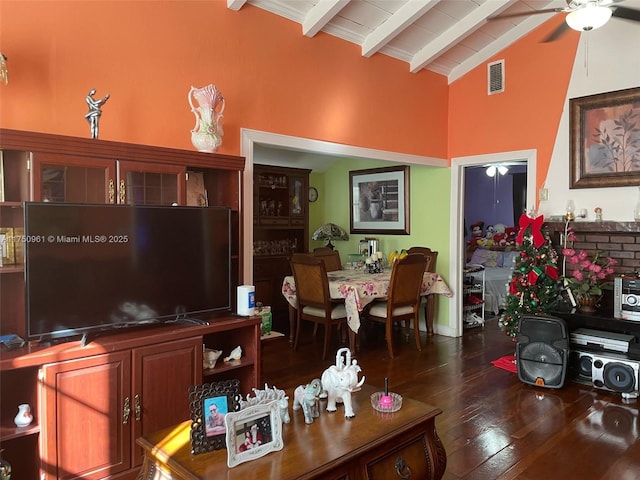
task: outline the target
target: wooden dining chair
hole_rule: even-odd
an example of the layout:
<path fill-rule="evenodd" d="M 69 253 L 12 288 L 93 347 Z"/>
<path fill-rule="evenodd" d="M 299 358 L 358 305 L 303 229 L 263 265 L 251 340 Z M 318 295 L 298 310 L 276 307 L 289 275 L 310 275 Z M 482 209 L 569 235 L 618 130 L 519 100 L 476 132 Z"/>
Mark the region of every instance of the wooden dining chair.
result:
<path fill-rule="evenodd" d="M 335 250 L 325 247 L 320 247 L 313 250 L 313 255 L 323 261 L 327 272 L 340 270 L 342 269 L 342 265 L 339 251 Z"/>
<path fill-rule="evenodd" d="M 433 325 L 433 320 L 435 309 L 435 298 L 431 295 L 423 295 L 421 298 L 421 305 L 424 306 L 424 313 L 426 326 L 428 335 L 431 336 L 434 334 Z M 417 246 L 418 247 L 412 247 L 407 250 L 408 254 L 415 253 L 419 253 L 424 255 L 427 259 L 427 265 L 425 269 L 426 272 L 436 272 L 436 268 L 438 253 L 438 251 L 431 250 L 430 248 Z"/>
<path fill-rule="evenodd" d="M 413 319 L 414 329 L 414 334 L 417 350 L 422 351 L 419 333 L 419 319 L 420 293 L 427 260 L 423 255 L 413 253 L 393 263 L 387 296 L 386 300 L 374 301 L 366 315 L 367 319 L 386 324 L 385 335 L 390 358 L 395 358 L 393 344 L 392 330 L 395 323 L 403 322 L 408 336 L 409 332 L 409 322 Z"/>
<path fill-rule="evenodd" d="M 334 325 L 348 328 L 347 323 L 347 315 L 344 302 L 333 302 L 330 297 L 327 273 L 324 261 L 312 255 L 302 254 L 294 254 L 290 261 L 295 283 L 297 302 L 297 323 L 293 350 L 297 350 L 302 320 L 314 322 L 314 336 L 318 325 L 324 325 L 325 333 L 322 360 L 326 359 L 330 343 L 332 329 Z M 349 335 L 350 344 L 355 344 L 354 335 L 350 330 Z"/>

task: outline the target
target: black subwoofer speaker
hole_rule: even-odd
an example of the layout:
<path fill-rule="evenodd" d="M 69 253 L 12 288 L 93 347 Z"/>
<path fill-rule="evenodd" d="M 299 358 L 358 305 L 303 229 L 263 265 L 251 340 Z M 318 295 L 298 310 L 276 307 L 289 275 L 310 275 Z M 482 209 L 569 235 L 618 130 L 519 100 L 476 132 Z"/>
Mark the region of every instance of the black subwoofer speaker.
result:
<path fill-rule="evenodd" d="M 548 388 L 560 388 L 564 385 L 567 369 L 569 353 L 569 337 L 565 320 L 549 316 L 523 316 L 519 322 L 517 335 L 516 354 L 516 361 L 518 376 L 522 382 Z"/>

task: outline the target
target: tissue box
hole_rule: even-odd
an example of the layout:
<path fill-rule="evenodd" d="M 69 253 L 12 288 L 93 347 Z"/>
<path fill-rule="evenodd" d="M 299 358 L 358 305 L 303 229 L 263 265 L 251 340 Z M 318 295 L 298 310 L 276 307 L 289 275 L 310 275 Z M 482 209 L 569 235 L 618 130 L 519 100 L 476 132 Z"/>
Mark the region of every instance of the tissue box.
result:
<path fill-rule="evenodd" d="M 272 323 L 272 315 L 270 306 L 263 306 L 260 310 L 256 309 L 256 314 L 260 316 L 262 320 L 261 321 L 261 332 L 263 335 L 271 333 Z"/>

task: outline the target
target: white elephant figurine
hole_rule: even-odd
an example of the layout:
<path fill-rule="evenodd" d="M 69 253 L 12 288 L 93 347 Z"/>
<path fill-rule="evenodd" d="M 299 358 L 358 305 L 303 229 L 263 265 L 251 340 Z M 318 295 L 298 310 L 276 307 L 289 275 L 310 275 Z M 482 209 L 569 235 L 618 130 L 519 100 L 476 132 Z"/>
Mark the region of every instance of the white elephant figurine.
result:
<path fill-rule="evenodd" d="M 319 396 L 322 389 L 322 385 L 320 379 L 315 378 L 308 385 L 301 385 L 296 388 L 294 392 L 294 400 L 292 408 L 294 410 L 298 410 L 302 408 L 306 424 L 310 424 L 314 422 L 314 419 L 319 417 Z"/>
<path fill-rule="evenodd" d="M 356 360 L 351 361 L 351 351 L 347 348 L 340 348 L 336 355 L 336 364 L 326 369 L 323 373 L 321 378 L 323 391 L 321 395 L 322 398 L 327 397 L 327 411 L 334 412 L 337 410 L 336 403 L 343 403 L 345 411 L 345 418 L 349 419 L 355 416 L 352 405 L 351 398 L 351 394 L 360 390 L 365 380 L 364 376 L 358 382 L 358 373 L 362 371 Z"/>

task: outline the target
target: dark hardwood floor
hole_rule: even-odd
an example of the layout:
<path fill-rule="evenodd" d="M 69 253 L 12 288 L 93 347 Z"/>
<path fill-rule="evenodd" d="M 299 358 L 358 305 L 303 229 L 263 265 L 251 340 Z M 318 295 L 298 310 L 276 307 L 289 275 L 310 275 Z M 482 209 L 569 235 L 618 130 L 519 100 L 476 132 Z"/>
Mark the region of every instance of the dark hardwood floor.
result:
<path fill-rule="evenodd" d="M 438 336 L 423 339 L 423 351 L 418 352 L 412 339 L 406 343 L 399 330 L 396 340 L 398 353 L 394 360 L 389 361 L 382 331 L 373 329 L 364 338 L 356 356 L 368 384 L 383 386 L 384 378 L 388 377 L 391 391 L 439 407 L 443 412 L 437 419 L 437 430 L 447 452 L 447 468 L 443 478 L 447 480 L 467 479 L 472 480 L 496 479 L 541 480 L 569 479 L 592 480 L 640 480 L 640 425 L 638 421 L 638 401 L 623 402 L 621 395 L 568 381 L 562 389 L 548 389 L 527 385 L 519 381 L 517 375 L 492 366 L 490 362 L 514 352 L 514 345 L 493 319 L 482 328 L 467 330 L 461 339 Z M 312 341 L 311 330 L 304 331 L 298 352 L 293 352 L 286 337 L 263 341 L 263 382 L 285 389 L 291 397 L 295 387 L 321 375 L 322 371 L 335 362 L 335 357 L 321 361 L 323 331 Z M 340 347 L 336 340 L 333 352 Z"/>

